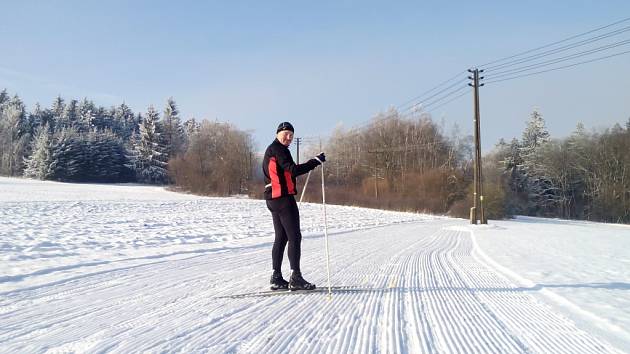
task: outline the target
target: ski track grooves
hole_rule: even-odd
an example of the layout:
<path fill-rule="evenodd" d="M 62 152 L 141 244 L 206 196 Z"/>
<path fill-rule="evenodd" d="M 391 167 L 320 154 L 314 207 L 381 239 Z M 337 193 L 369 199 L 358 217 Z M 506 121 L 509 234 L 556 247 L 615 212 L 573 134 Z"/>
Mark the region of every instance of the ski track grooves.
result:
<path fill-rule="evenodd" d="M 469 233 L 450 226 L 462 225 L 461 221 L 435 220 L 331 235 L 331 267 L 334 288 L 332 301 L 322 292 L 262 296 L 255 293 L 266 289 L 270 270 L 270 249 L 241 249 L 113 270 L 36 288 L 13 291 L 0 298 L 0 352 L 44 352 L 49 351 L 104 352 L 214 353 L 233 352 L 264 353 L 563 353 L 611 353 L 616 349 L 576 327 L 573 323 L 493 269 L 478 255 Z M 323 288 L 327 287 L 322 238 L 304 238 L 302 261 L 305 277 Z"/>

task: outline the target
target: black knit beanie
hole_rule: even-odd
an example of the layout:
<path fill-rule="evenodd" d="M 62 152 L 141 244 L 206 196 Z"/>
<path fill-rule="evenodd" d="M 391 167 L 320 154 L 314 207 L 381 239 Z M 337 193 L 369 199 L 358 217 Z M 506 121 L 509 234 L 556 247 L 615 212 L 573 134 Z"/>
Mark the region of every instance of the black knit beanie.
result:
<path fill-rule="evenodd" d="M 288 130 L 292 132 L 294 132 L 294 128 L 291 123 L 287 122 L 282 122 L 278 127 L 276 133 L 278 133 L 281 131 Z"/>

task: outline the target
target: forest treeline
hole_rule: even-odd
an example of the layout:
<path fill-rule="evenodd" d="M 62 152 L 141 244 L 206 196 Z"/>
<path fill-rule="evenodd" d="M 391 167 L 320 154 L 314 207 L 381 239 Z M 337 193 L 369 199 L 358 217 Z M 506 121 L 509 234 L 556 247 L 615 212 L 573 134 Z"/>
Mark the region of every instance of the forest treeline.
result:
<path fill-rule="evenodd" d="M 491 192 L 498 208 L 508 215 L 529 215 L 602 221 L 618 223 L 630 223 L 630 119 L 622 127 L 619 123 L 601 132 L 588 132 L 580 122 L 568 138 L 552 139 L 545 127 L 545 122 L 540 113 L 534 110 L 520 141 L 514 138 L 510 143 L 501 140 L 492 152 L 485 157 L 484 166 L 488 172 L 484 183 Z"/>
<path fill-rule="evenodd" d="M 470 160 L 471 152 L 470 138 L 463 139 L 456 134 L 445 136 L 440 127 L 426 114 L 404 118 L 394 109 L 374 117 L 369 124 L 359 129 L 346 130 L 340 127 L 334 131 L 325 148 L 328 158 L 326 170 L 327 199 L 334 203 L 359 205 L 380 208 L 438 213 L 448 213 L 457 202 L 464 199 L 472 177 Z M 313 188 L 308 191 L 309 198 L 313 198 L 312 193 L 317 193 L 317 189 Z M 320 177 L 317 173 L 314 177 L 317 181 Z"/>
<path fill-rule="evenodd" d="M 618 124 L 601 132 L 589 132 L 579 123 L 570 137 L 552 140 L 540 112 L 534 111 L 526 122 L 521 139 L 515 138 L 508 143 L 501 139 L 483 158 L 483 192 L 486 215 L 493 220 L 518 215 L 553 217 L 622 223 L 630 223 L 630 119 L 622 126 Z M 467 218 L 472 201 L 473 188 L 472 137 L 461 137 L 456 130 L 448 137 L 427 114 L 402 118 L 395 109 L 377 116 L 366 126 L 357 130 L 336 130 L 326 147 L 330 154 L 326 178 L 331 190 L 326 197 L 333 202 L 382 208 L 437 213 Z"/>
<path fill-rule="evenodd" d="M 150 106 L 143 112 L 134 113 L 125 103 L 109 108 L 98 106 L 86 98 L 80 101 L 73 99 L 67 101 L 60 97 L 55 98 L 50 107 L 42 107 L 38 104 L 29 112 L 18 95 L 10 96 L 4 89 L 0 94 L 0 174 L 8 176 L 22 176 L 45 180 L 81 182 L 135 182 L 157 184 L 173 184 L 182 189 L 200 193 L 223 195 L 247 193 L 252 174 L 251 165 L 244 167 L 239 164 L 243 161 L 251 161 L 253 150 L 251 135 L 225 123 L 203 121 L 199 122 L 192 118 L 182 122 L 176 102 L 170 97 L 161 112 Z"/>
<path fill-rule="evenodd" d="M 261 156 L 257 153 L 251 134 L 231 124 L 190 118 L 182 122 L 175 100 L 169 98 L 160 112 L 150 105 L 145 112 L 134 112 L 125 104 L 107 108 L 96 105 L 86 98 L 79 101 L 56 97 L 50 107 L 42 107 L 38 104 L 29 112 L 18 95 L 10 96 L 5 89 L 0 94 L 0 174 L 49 180 L 87 182 L 131 182 L 167 184 L 176 189 L 204 195 L 248 194 L 253 197 L 262 198 Z M 493 219 L 525 215 L 630 223 L 630 119 L 622 126 L 618 124 L 603 131 L 588 131 L 580 123 L 569 137 L 558 139 L 551 138 L 539 111 L 534 111 L 525 121 L 523 135 L 508 142 L 502 140 L 483 157 L 484 203 L 488 217 Z M 427 114 L 419 113 L 403 116 L 393 109 L 376 115 L 367 125 L 352 129 L 337 128 L 323 146 L 328 158 L 325 167 L 328 202 L 341 204 L 452 215 L 467 218 L 471 204 L 473 171 L 471 137 L 461 135 L 455 126 L 449 134 Z M 312 174 L 305 196 L 306 200 L 320 201 L 320 172 Z M 306 177 L 300 177 L 298 184 L 301 188 Z"/>

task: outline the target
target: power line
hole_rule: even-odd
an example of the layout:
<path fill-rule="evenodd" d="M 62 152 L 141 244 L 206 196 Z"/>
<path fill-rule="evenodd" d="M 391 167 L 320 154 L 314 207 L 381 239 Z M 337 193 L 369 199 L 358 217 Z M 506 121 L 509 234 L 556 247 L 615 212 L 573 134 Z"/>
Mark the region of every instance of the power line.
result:
<path fill-rule="evenodd" d="M 426 104 L 421 106 L 420 108 L 426 111 L 426 109 L 460 92 L 463 90 L 469 88 L 467 87 L 469 86 L 465 85 L 461 87 L 459 87 L 459 88 L 452 91 L 451 91 L 443 96 L 436 99 Z"/>
<path fill-rule="evenodd" d="M 572 64 L 554 68 L 550 69 L 527 74 L 519 75 L 512 77 L 490 81 L 485 83 L 488 84 L 511 80 L 515 79 L 544 73 L 562 69 L 576 66 L 584 64 L 602 60 L 618 56 L 630 53 L 630 50 L 605 56 L 593 59 Z"/>
<path fill-rule="evenodd" d="M 425 101 L 437 96 L 455 86 L 466 80 L 467 79 L 462 79 L 425 98 L 426 95 L 431 93 L 456 79 L 466 71 L 461 71 L 455 75 L 417 96 L 397 106 L 392 107 L 395 109 L 404 117 L 404 113 L 416 107 L 423 102 L 418 100 L 422 98 Z M 350 129 L 348 133 L 352 135 L 360 134 L 361 129 L 374 124 L 378 125 L 383 124 L 387 121 L 399 116 L 390 116 L 379 120 L 376 122 L 369 121 L 365 123 Z M 447 98 L 449 94 L 445 94 L 446 97 L 439 98 L 439 100 Z M 354 134 L 350 132 L 355 131 Z"/>
<path fill-rule="evenodd" d="M 433 112 L 439 108 L 448 104 L 466 95 L 470 94 L 470 91 L 467 91 L 463 93 L 458 95 L 453 98 L 435 107 L 428 111 L 426 112 L 431 113 Z"/>
<path fill-rule="evenodd" d="M 606 50 L 629 44 L 630 44 L 630 39 L 618 42 L 617 42 L 604 46 L 595 48 L 590 50 L 572 54 L 567 56 L 549 60 L 524 66 L 508 70 L 502 71 L 489 75 L 490 78 L 496 78 L 505 76 L 521 72 L 533 70 L 551 65 L 589 55 Z"/>
<path fill-rule="evenodd" d="M 617 35 L 625 32 L 630 31 L 630 25 L 621 29 L 611 32 L 607 33 L 591 38 L 586 39 L 581 41 L 557 48 L 533 55 L 518 59 L 494 66 L 486 67 L 486 71 L 490 72 L 538 59 L 575 48 Z"/>
<path fill-rule="evenodd" d="M 361 134 L 361 129 L 370 126 L 378 127 L 379 126 L 385 124 L 389 121 L 398 118 L 403 118 L 408 117 L 412 114 L 406 114 L 411 111 L 419 105 L 415 104 L 402 111 L 398 111 L 399 114 L 397 115 L 388 116 L 376 121 L 377 122 L 370 121 L 358 126 L 356 126 L 348 131 L 349 136 L 353 136 Z M 468 87 L 465 85 L 449 92 L 419 107 L 423 110 L 436 104 L 460 92 Z M 455 99 L 464 95 L 460 95 L 446 102 L 442 103 L 439 107 L 443 106 L 451 102 Z M 440 93 L 448 89 L 453 87 L 455 85 L 450 85 L 450 86 L 440 91 Z M 430 97 L 433 97 L 438 94 L 435 94 Z M 456 84 L 460 84 L 460 82 L 456 82 Z M 424 112 L 429 113 L 428 110 Z"/>
<path fill-rule="evenodd" d="M 401 111 L 401 113 L 404 113 L 413 109 L 419 106 L 420 104 L 420 107 L 427 108 L 426 107 L 434 104 L 446 98 L 452 94 L 461 91 L 462 88 L 466 88 L 468 86 L 464 86 L 454 91 L 452 91 L 439 98 L 434 100 L 427 103 L 421 102 L 419 102 L 414 105 L 409 107 L 404 110 Z M 427 100 L 428 100 L 449 89 L 461 84 L 461 82 L 465 81 L 467 79 L 463 79 L 433 95 L 427 98 Z"/>
<path fill-rule="evenodd" d="M 371 120 L 360 125 L 355 126 L 349 130 L 346 134 L 353 136 L 361 134 L 361 130 L 366 127 L 371 126 L 377 127 L 386 123 L 391 120 L 398 118 L 404 118 L 409 116 L 409 114 L 404 114 L 418 106 L 421 102 L 418 102 L 408 107 L 404 110 L 400 110 L 400 107 L 391 107 L 396 109 L 399 114 L 397 115 L 387 116 L 381 119 L 374 121 Z M 422 107 L 426 107 L 432 105 L 437 102 L 447 98 L 451 95 L 460 91 L 467 86 L 464 86 L 452 92 L 450 92 L 439 98 L 435 100 L 430 102 Z M 461 82 L 457 82 L 450 86 L 431 96 L 432 97 L 460 83 Z M 453 80 L 451 79 L 443 82 L 444 83 Z M 459 81 L 464 81 L 464 79 Z"/>
<path fill-rule="evenodd" d="M 448 91 L 467 79 L 463 79 L 452 82 L 465 72 L 460 72 L 417 96 L 393 108 L 397 110 L 400 114 L 390 116 L 374 121 L 370 121 L 349 130 L 350 135 L 356 135 L 361 133 L 362 128 L 373 125 L 378 126 L 386 123 L 391 119 L 408 116 L 407 112 L 411 111 L 418 107 L 428 113 L 433 111 L 460 98 L 470 92 L 466 92 L 456 95 L 468 86 L 464 86 Z M 546 57 L 623 33 L 630 30 L 630 26 L 625 27 L 566 45 L 522 58 L 506 62 L 505 61 L 512 59 L 566 42 L 629 21 L 630 17 L 624 19 L 545 45 L 483 64 L 483 66 L 505 62 L 497 65 L 491 66 L 488 71 L 504 69 Z M 599 58 L 532 73 L 500 79 L 502 77 L 537 69 L 584 56 L 630 43 L 630 39 L 576 53 L 566 56 L 498 72 L 489 76 L 495 79 L 487 83 L 493 83 L 500 82 L 575 66 L 628 53 L 623 52 Z M 441 103 L 430 110 L 426 108 Z"/>
<path fill-rule="evenodd" d="M 623 19 L 607 25 L 582 33 L 545 45 L 519 53 L 506 57 L 479 65 L 479 67 L 486 67 L 492 64 L 498 63 L 507 60 L 517 57 L 546 48 L 562 43 L 569 41 L 573 39 L 581 37 L 585 35 L 599 31 L 603 29 L 611 27 L 621 23 L 629 21 L 630 17 Z"/>
<path fill-rule="evenodd" d="M 465 71 L 463 71 L 458 73 L 450 78 L 442 82 L 434 87 L 411 99 L 397 106 L 398 107 L 402 107 L 406 106 L 411 103 L 418 100 L 427 94 L 431 93 L 432 92 L 442 86 L 450 82 L 458 77 L 465 74 Z"/>
<path fill-rule="evenodd" d="M 423 104 L 424 102 L 429 100 L 438 95 L 460 84 L 465 81 L 467 80 L 464 78 L 448 86 L 428 97 L 421 101 L 414 103 L 414 104 L 407 107 L 400 107 L 398 108 L 404 112 L 405 112 L 415 107 L 419 104 Z"/>
<path fill-rule="evenodd" d="M 395 107 L 403 116 L 420 105 L 421 109 L 426 109 L 438 103 L 448 99 L 430 111 L 424 112 L 430 112 L 451 102 L 465 95 L 465 93 L 452 97 L 455 94 L 466 88 L 466 86 L 448 92 L 446 92 L 467 79 L 462 79 L 451 83 L 466 71 L 462 71 L 417 96 Z M 575 48 L 623 33 L 630 30 L 630 25 L 619 29 L 611 31 L 557 48 L 552 49 L 544 52 L 491 67 L 493 71 L 502 68 L 506 68 L 538 59 Z M 598 52 L 604 50 L 627 44 L 627 40 L 567 56 L 504 71 L 497 73 L 491 76 L 505 76 L 519 72 L 532 70 Z M 498 63 L 562 43 L 629 21 L 630 17 L 624 19 L 549 44 L 532 49 L 507 57 L 484 64 L 483 66 Z M 381 124 L 388 120 L 397 117 L 393 116 L 381 120 L 376 124 Z M 375 123 L 369 122 L 354 129 L 357 130 Z M 450 82 L 449 86 L 441 88 Z"/>

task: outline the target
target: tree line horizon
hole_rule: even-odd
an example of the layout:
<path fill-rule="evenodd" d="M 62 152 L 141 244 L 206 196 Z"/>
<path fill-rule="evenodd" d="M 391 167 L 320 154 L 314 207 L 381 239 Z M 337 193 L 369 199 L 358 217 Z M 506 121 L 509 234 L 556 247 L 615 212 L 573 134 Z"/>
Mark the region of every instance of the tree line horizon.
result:
<path fill-rule="evenodd" d="M 181 118 L 175 99 L 169 98 L 160 112 L 151 104 L 145 112 L 134 112 L 125 103 L 107 108 L 98 105 L 86 98 L 65 100 L 59 95 L 48 108 L 36 105 L 30 112 L 17 94 L 10 96 L 6 89 L 0 92 L 0 175 L 25 177 L 66 182 L 135 182 L 165 185 L 180 191 L 203 195 L 224 196 L 243 194 L 262 199 L 263 185 L 260 163 L 252 135 L 229 123 Z M 623 126 L 618 123 L 601 131 L 588 131 L 580 122 L 567 138 L 551 138 L 540 111 L 535 110 L 527 118 L 521 139 L 502 140 L 483 156 L 483 173 L 484 203 L 489 220 L 524 215 L 623 223 L 630 223 L 630 138 L 630 118 Z M 473 164 L 471 136 L 462 136 L 456 126 L 448 135 L 427 113 L 419 112 L 403 115 L 394 108 L 377 114 L 366 126 L 355 129 L 337 128 L 323 146 L 326 153 L 327 200 L 339 204 L 448 215 L 467 218 L 472 201 Z M 306 201 L 320 201 L 319 174 L 314 174 L 305 193 Z M 297 182 L 302 187 L 304 177 Z"/>

